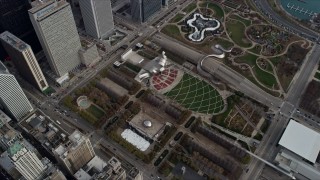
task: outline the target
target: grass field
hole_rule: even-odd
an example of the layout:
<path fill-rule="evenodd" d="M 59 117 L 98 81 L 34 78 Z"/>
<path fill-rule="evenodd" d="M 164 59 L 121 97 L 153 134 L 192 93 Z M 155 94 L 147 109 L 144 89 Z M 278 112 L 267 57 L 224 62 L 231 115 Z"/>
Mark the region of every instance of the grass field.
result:
<path fill-rule="evenodd" d="M 231 20 L 226 23 L 228 33 L 229 33 L 231 39 L 238 45 L 242 47 L 250 47 L 251 45 L 250 41 L 245 37 L 245 25 L 238 21 L 234 20 Z"/>
<path fill-rule="evenodd" d="M 185 15 L 184 15 L 180 13 L 178 13 L 175 17 L 170 20 L 171 23 L 176 23 L 182 20 Z"/>
<path fill-rule="evenodd" d="M 246 26 L 247 26 L 247 27 L 251 25 L 251 21 L 243 18 L 237 15 L 230 15 L 232 16 L 228 16 L 231 18 L 237 20 L 241 22 Z"/>
<path fill-rule="evenodd" d="M 180 40 L 182 39 L 182 37 L 180 33 L 180 31 L 178 27 L 179 26 L 173 25 L 169 25 L 171 24 L 167 25 L 161 30 L 161 32 L 174 38 Z"/>
<path fill-rule="evenodd" d="M 220 18 L 224 17 L 224 11 L 217 5 L 213 3 L 209 2 L 208 3 L 206 2 L 203 3 L 202 4 L 201 2 L 200 7 L 205 8 L 208 6 L 208 8 L 214 11 L 215 13 L 215 15 L 214 16 L 220 19 Z"/>
<path fill-rule="evenodd" d="M 235 60 L 235 62 L 240 63 L 245 63 L 247 64 L 253 68 L 254 74 L 259 81 L 260 82 L 266 86 L 270 88 L 271 88 L 275 85 L 276 88 L 277 82 L 275 76 L 271 74 L 260 69 L 256 63 L 256 61 L 258 57 L 250 53 L 247 53 Z"/>
<path fill-rule="evenodd" d="M 274 87 L 273 86 L 277 87 L 277 82 L 275 77 L 273 77 L 275 76 L 271 74 L 267 72 L 266 72 L 261 69 L 256 65 L 253 69 L 255 73 L 256 78 L 263 84 L 270 88 Z"/>
<path fill-rule="evenodd" d="M 217 44 L 219 44 L 226 49 L 229 49 L 234 46 L 234 43 L 231 42 L 221 38 L 218 38 L 214 40 Z"/>
<path fill-rule="evenodd" d="M 184 7 L 183 12 L 188 13 L 189 13 L 195 9 L 197 8 L 197 7 L 196 3 L 193 3 L 189 4 L 185 9 Z"/>
<path fill-rule="evenodd" d="M 182 80 L 170 91 L 164 94 L 167 96 L 176 101 L 186 108 L 196 112 L 205 113 L 207 114 L 218 113 L 224 108 L 224 103 L 222 98 L 216 90 L 211 86 L 205 82 L 198 79 L 188 74 L 184 74 Z"/>
<path fill-rule="evenodd" d="M 87 109 L 85 110 L 87 111 L 98 119 L 100 119 L 104 114 L 105 113 L 94 105 L 92 105 Z"/>
<path fill-rule="evenodd" d="M 260 45 L 256 45 L 252 48 L 248 50 L 253 53 L 254 53 L 259 55 L 261 51 L 261 46 Z"/>
<path fill-rule="evenodd" d="M 245 53 L 244 55 L 235 60 L 237 63 L 245 63 L 252 67 L 253 66 L 257 65 L 256 64 L 256 61 L 258 57 L 257 56 L 250 53 Z"/>

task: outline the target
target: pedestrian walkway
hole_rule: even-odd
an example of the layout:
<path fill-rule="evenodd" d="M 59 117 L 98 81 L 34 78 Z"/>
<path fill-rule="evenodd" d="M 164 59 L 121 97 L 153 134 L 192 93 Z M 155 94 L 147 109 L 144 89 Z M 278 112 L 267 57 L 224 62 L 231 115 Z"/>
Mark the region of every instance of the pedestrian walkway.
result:
<path fill-rule="evenodd" d="M 211 122 L 206 122 L 208 123 L 222 131 L 236 138 L 238 139 L 236 140 L 240 140 L 247 143 L 248 145 L 252 145 L 251 144 L 255 143 L 259 144 L 261 142 L 257 140 L 249 137 L 247 137 L 238 133 L 232 131 L 226 128 L 220 126 L 216 124 Z"/>

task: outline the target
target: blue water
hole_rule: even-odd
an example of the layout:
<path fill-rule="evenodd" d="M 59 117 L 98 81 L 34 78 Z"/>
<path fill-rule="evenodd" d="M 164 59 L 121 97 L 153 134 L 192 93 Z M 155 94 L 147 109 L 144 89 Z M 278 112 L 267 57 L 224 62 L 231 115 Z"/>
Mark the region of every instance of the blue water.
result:
<path fill-rule="evenodd" d="M 281 0 L 281 3 L 284 9 L 289 13 L 299 19 L 309 19 L 312 17 L 307 14 L 301 13 L 298 12 L 301 10 L 297 11 L 296 11 L 287 7 L 288 2 L 289 3 L 291 7 L 293 4 L 295 9 L 298 5 L 300 10 L 301 9 L 303 8 L 303 11 L 308 10 L 308 12 L 314 11 L 312 12 L 316 13 L 320 13 L 320 0 L 300 0 L 302 1 L 296 0 Z M 305 2 L 300 2 L 303 1 Z"/>

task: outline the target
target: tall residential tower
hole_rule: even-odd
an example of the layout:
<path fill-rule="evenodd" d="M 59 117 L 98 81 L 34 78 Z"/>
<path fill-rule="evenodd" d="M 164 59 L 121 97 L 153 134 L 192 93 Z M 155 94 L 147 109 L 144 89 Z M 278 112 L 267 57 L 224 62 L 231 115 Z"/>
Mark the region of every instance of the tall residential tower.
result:
<path fill-rule="evenodd" d="M 112 11 L 111 4 L 110 0 L 79 0 L 79 2 L 84 23 L 86 32 L 91 36 L 101 39 L 106 37 L 111 34 L 114 28 L 113 16 Z"/>
<path fill-rule="evenodd" d="M 64 79 L 68 76 L 68 72 L 74 69 L 81 64 L 79 59 L 78 52 L 81 47 L 80 40 L 76 27 L 73 15 L 69 4 L 64 0 L 56 1 L 58 0 L 37 0 L 32 3 L 33 8 L 29 10 L 29 15 L 34 28 L 39 39 L 47 59 L 50 65 L 52 71 L 60 78 Z"/>
<path fill-rule="evenodd" d="M 69 171 L 69 173 L 73 175 L 75 173 L 81 168 L 88 163 L 91 159 L 95 157 L 95 153 L 92 146 L 89 138 L 81 133 L 77 130 L 76 129 L 69 137 L 69 141 L 68 143 L 59 145 L 54 151 L 56 158 L 60 163 L 63 166 Z"/>
<path fill-rule="evenodd" d="M 32 180 L 39 179 L 42 175 L 44 172 L 46 168 L 42 163 L 35 153 L 29 150 L 20 143 L 18 142 L 17 142 L 11 146 L 7 151 L 10 158 L 11 158 L 12 162 L 15 166 L 15 167 L 21 174 L 24 178 L 28 180 Z"/>
<path fill-rule="evenodd" d="M 48 84 L 41 70 L 32 50 L 30 46 L 6 30 L 5 32 L 0 35 L 0 40 L 1 40 L 4 47 L 11 58 L 21 76 L 29 82 L 40 90 L 43 91 L 48 88 Z"/>
<path fill-rule="evenodd" d="M 19 121 L 20 120 L 34 110 L 33 109 L 33 108 L 16 79 L 12 74 L 10 74 L 6 67 L 0 62 L 0 109 L 2 109 L 6 114 Z"/>

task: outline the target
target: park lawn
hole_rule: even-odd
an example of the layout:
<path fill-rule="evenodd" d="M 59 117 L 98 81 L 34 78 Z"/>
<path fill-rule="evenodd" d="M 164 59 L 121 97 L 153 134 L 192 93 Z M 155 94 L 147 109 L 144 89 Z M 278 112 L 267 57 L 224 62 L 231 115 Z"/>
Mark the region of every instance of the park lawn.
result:
<path fill-rule="evenodd" d="M 163 33 L 173 38 L 180 40 L 182 38 L 178 26 L 169 24 L 170 25 L 166 25 L 161 31 Z"/>
<path fill-rule="evenodd" d="M 227 29 L 228 32 L 231 39 L 238 45 L 242 47 L 250 47 L 251 45 L 250 41 L 246 38 L 245 33 L 245 25 L 238 21 L 232 20 L 231 20 L 226 23 Z M 245 42 L 246 41 L 248 42 Z"/>
<path fill-rule="evenodd" d="M 271 88 L 273 87 L 276 88 L 278 87 L 277 84 L 276 78 L 271 74 L 265 71 L 264 71 L 261 69 L 256 65 L 253 69 L 255 73 L 256 78 L 263 84 L 268 87 Z"/>
<path fill-rule="evenodd" d="M 222 98 L 218 92 L 211 86 L 205 82 L 200 80 L 193 76 L 188 74 L 184 74 L 182 79 L 177 86 L 170 91 L 163 94 L 179 103 L 186 108 L 190 109 L 190 110 L 202 113 L 216 113 L 220 112 L 223 108 Z M 215 105 L 213 109 L 211 105 Z M 222 103 L 222 107 L 220 107 L 221 105 Z"/>
<path fill-rule="evenodd" d="M 104 112 L 94 105 L 93 104 L 87 109 L 86 110 L 93 115 L 98 119 L 100 119 L 104 114 Z"/>
<path fill-rule="evenodd" d="M 320 80 L 320 73 L 318 72 L 316 72 L 315 77 L 316 79 Z"/>
<path fill-rule="evenodd" d="M 252 48 L 247 50 L 249 50 L 251 52 L 259 55 L 261 51 L 261 46 L 260 45 L 256 45 Z"/>
<path fill-rule="evenodd" d="M 216 38 L 214 41 L 218 44 L 219 44 L 226 49 L 229 49 L 234 46 L 234 43 L 231 42 L 221 38 Z"/>
<path fill-rule="evenodd" d="M 274 74 L 272 66 L 270 62 L 268 60 L 267 62 L 267 66 L 265 70 L 273 74 Z"/>
<path fill-rule="evenodd" d="M 188 13 L 192 12 L 193 10 L 197 8 L 197 4 L 196 3 L 193 3 L 189 4 L 185 9 L 184 7 L 183 12 Z"/>
<path fill-rule="evenodd" d="M 258 57 L 257 56 L 247 52 L 248 53 L 246 53 L 242 56 L 236 59 L 235 61 L 238 63 L 245 63 L 252 67 L 253 66 L 257 65 L 256 64 L 256 61 Z"/>
<path fill-rule="evenodd" d="M 214 3 L 208 2 L 204 2 L 199 5 L 199 6 L 203 8 L 207 8 L 205 7 L 209 6 L 207 7 L 215 12 L 215 16 L 219 19 L 224 17 L 224 12 L 222 8 L 216 4 Z"/>
<path fill-rule="evenodd" d="M 184 15 L 180 13 L 178 13 L 175 17 L 170 20 L 170 23 L 176 23 L 182 20 L 185 15 Z"/>
<path fill-rule="evenodd" d="M 277 92 L 271 91 L 272 90 L 267 89 L 259 83 L 257 81 L 253 76 L 251 72 L 249 71 L 244 71 L 237 67 L 233 66 L 228 66 L 230 67 L 237 72 L 242 75 L 250 81 L 262 89 L 266 92 L 276 97 L 278 97 L 281 95 Z"/>
<path fill-rule="evenodd" d="M 237 20 L 241 22 L 246 26 L 247 26 L 247 27 L 251 25 L 251 20 L 248 20 L 241 17 L 237 15 L 230 15 L 232 16 L 228 16 L 231 18 Z"/>

